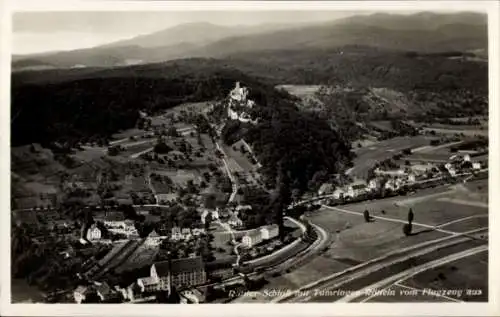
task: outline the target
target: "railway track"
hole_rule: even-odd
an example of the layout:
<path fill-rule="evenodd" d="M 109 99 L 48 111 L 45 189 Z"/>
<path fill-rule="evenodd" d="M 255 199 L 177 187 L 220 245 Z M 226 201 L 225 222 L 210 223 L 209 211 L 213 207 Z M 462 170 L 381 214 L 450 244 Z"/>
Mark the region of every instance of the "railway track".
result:
<path fill-rule="evenodd" d="M 463 250 L 456 248 L 447 254 L 440 255 L 439 259 L 428 261 L 424 263 L 415 264 L 405 270 L 395 274 L 390 274 L 385 278 L 370 284 L 366 280 L 364 283 L 366 286 L 353 293 L 343 297 L 335 302 L 364 302 L 371 299 L 373 296 L 374 290 L 383 290 L 398 282 L 412 277 L 420 273 L 445 264 L 489 250 L 488 249 L 488 245 L 482 245 L 466 248 Z"/>
<path fill-rule="evenodd" d="M 311 299 L 303 296 L 304 292 L 313 291 L 316 289 L 332 289 L 345 286 L 359 279 L 364 278 L 372 274 L 385 270 L 393 270 L 397 268 L 395 266 L 403 264 L 409 264 L 412 260 L 430 253 L 436 252 L 472 241 L 476 241 L 477 244 L 485 243 L 485 240 L 478 238 L 488 230 L 486 227 L 478 229 L 418 244 L 414 246 L 392 252 L 386 255 L 363 263 L 331 275 L 309 284 L 294 291 L 283 295 L 272 300 L 272 302 L 295 302 L 306 301 Z"/>

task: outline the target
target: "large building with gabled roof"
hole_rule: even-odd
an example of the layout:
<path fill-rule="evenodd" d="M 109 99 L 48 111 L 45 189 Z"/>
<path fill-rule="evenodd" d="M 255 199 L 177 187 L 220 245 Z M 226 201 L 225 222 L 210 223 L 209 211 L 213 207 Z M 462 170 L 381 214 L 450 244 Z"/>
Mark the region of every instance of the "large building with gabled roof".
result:
<path fill-rule="evenodd" d="M 141 278 L 137 281 L 142 290 L 152 291 L 153 290 L 170 292 L 173 286 L 178 290 L 186 289 L 196 285 L 202 284 L 206 282 L 206 274 L 204 262 L 200 256 L 196 257 L 168 260 L 154 263 L 151 267 L 149 277 Z"/>

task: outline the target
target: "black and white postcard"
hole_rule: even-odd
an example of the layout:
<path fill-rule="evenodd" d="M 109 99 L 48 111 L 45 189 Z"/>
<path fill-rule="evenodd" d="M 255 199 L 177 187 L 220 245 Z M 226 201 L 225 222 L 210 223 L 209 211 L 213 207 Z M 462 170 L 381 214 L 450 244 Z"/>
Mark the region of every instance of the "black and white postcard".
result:
<path fill-rule="evenodd" d="M 96 314 L 120 316 L 265 315 L 277 316 L 344 315 L 468 315 L 500 313 L 498 302 L 498 248 L 494 251 L 494 210 L 498 181 L 498 93 L 498 49 L 498 2 L 491 2 L 338 2 L 228 2 L 108 1 L 21 1 L 8 4 L 2 37 L 2 94 L 2 143 L 3 183 L 2 192 L 2 315 L 51 315 Z"/>

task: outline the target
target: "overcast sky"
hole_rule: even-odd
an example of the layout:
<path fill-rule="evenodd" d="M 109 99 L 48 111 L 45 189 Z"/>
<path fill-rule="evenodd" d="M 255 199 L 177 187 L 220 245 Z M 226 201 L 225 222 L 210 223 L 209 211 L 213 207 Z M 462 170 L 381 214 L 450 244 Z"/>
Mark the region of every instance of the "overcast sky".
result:
<path fill-rule="evenodd" d="M 184 23 L 201 22 L 208 22 L 220 25 L 240 25 L 306 23 L 311 22 L 330 21 L 352 15 L 363 13 L 357 12 L 321 11 L 264 11 L 254 12 L 244 11 L 176 12 L 81 12 L 18 12 L 13 15 L 13 43 L 12 50 L 14 54 L 26 54 L 49 51 L 67 50 L 90 47 L 156 31 Z"/>

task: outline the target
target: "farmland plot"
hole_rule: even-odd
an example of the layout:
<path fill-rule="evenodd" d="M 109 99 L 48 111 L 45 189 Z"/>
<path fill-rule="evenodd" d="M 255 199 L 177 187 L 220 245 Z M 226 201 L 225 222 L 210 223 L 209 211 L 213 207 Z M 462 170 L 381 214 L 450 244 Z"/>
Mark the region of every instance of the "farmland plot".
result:
<path fill-rule="evenodd" d="M 159 250 L 159 246 L 152 246 L 142 245 L 134 251 L 126 260 L 125 262 L 118 266 L 115 270 L 116 273 L 120 274 L 127 271 L 143 267 L 152 264 Z"/>

